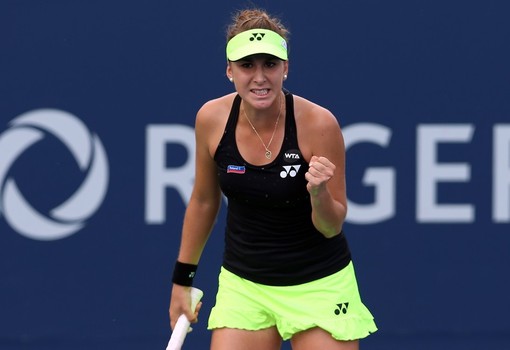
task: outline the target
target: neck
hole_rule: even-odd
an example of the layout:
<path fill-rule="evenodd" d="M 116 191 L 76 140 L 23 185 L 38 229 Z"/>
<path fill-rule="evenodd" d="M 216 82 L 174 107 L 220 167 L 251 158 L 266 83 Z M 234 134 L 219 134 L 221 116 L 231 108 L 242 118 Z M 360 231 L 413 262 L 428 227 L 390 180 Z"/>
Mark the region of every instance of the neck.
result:
<path fill-rule="evenodd" d="M 243 100 L 241 105 L 242 111 L 251 122 L 260 125 L 262 129 L 266 126 L 271 126 L 278 117 L 278 116 L 282 114 L 283 101 L 282 92 L 278 96 L 268 108 L 264 109 L 259 109 L 253 108 Z"/>

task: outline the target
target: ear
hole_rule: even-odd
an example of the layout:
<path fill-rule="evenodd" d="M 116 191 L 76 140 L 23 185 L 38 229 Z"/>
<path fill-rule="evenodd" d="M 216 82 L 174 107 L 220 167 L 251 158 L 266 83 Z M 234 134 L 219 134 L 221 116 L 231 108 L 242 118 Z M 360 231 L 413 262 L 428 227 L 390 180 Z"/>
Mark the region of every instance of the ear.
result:
<path fill-rule="evenodd" d="M 229 77 L 229 79 L 233 77 L 232 69 L 230 63 L 228 63 L 226 69 L 226 75 L 228 79 Z"/>
<path fill-rule="evenodd" d="M 284 63 L 284 75 L 288 75 L 289 68 L 289 64 L 288 59 L 287 61 L 283 61 Z"/>

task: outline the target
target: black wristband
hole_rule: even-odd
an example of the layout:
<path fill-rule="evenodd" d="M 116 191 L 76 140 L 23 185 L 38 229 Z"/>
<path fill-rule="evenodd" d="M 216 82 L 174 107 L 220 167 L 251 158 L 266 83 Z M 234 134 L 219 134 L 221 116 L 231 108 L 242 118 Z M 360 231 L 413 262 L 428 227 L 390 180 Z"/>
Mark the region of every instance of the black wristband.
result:
<path fill-rule="evenodd" d="M 197 268 L 197 265 L 179 262 L 180 261 L 176 261 L 174 268 L 173 274 L 172 281 L 175 284 L 183 286 L 192 286 L 193 280 L 195 276 Z"/>

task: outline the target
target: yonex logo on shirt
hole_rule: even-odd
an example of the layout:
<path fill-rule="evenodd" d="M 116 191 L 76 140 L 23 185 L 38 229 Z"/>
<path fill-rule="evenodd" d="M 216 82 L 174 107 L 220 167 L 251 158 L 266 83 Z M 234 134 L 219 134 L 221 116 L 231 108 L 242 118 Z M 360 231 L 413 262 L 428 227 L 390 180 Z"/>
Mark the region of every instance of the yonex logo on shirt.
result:
<path fill-rule="evenodd" d="M 284 170 L 283 169 L 280 173 L 280 177 L 282 178 L 286 178 L 287 176 L 294 177 L 296 176 L 301 166 L 302 165 L 293 165 L 291 166 L 283 166 Z"/>

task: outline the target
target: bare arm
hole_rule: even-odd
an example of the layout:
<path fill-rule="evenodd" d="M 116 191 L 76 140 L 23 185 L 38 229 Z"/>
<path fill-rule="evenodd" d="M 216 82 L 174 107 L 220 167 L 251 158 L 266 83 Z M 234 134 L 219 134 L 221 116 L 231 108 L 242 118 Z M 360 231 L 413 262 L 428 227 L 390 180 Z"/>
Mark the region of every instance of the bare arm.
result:
<path fill-rule="evenodd" d="M 196 138 L 196 164 L 194 188 L 186 210 L 183 224 L 180 248 L 177 260 L 184 263 L 198 264 L 199 260 L 214 224 L 221 204 L 221 193 L 216 172 L 216 166 L 210 151 L 212 139 L 211 126 L 212 120 L 208 115 L 207 108 L 202 108 L 197 115 L 195 128 Z M 190 309 L 190 288 L 173 284 L 172 293 L 169 314 L 170 312 L 171 327 L 173 328 L 179 316 L 184 313 L 191 322 L 196 322 L 199 308 L 195 311 Z"/>
<path fill-rule="evenodd" d="M 309 171 L 304 175 L 308 182 L 307 189 L 310 193 L 312 209 L 312 220 L 315 227 L 326 237 L 330 238 L 340 233 L 347 213 L 347 207 L 345 177 L 345 148 L 342 134 L 337 119 L 328 111 L 318 106 L 314 108 L 313 127 L 309 128 L 308 145 L 311 155 L 309 162 Z"/>

